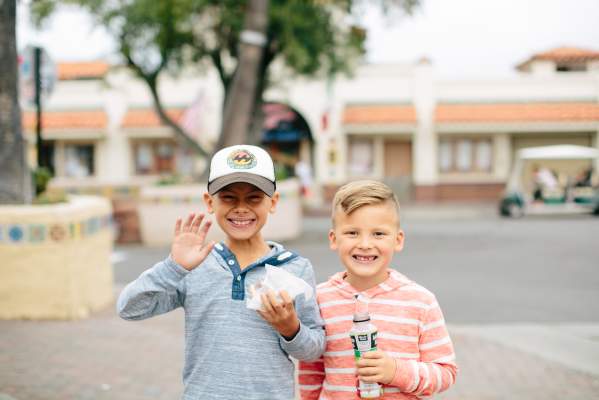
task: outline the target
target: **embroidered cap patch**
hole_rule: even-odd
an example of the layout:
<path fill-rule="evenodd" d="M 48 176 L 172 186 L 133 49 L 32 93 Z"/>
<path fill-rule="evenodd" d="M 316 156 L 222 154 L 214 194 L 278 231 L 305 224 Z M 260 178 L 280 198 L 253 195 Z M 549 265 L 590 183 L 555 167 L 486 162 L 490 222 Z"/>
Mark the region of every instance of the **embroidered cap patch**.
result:
<path fill-rule="evenodd" d="M 234 169 L 249 169 L 255 167 L 257 163 L 256 157 L 250 152 L 246 150 L 242 149 L 241 150 L 237 150 L 231 153 L 227 159 L 228 166 Z"/>

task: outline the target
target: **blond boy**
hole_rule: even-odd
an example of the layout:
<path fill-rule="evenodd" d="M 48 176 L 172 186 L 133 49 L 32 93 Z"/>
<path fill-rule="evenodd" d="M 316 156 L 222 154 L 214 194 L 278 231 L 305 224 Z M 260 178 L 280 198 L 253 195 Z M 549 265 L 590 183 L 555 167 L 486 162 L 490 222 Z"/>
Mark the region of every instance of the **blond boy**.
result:
<path fill-rule="evenodd" d="M 394 253 L 401 251 L 404 244 L 404 233 L 400 227 L 398 200 L 390 188 L 382 183 L 374 181 L 357 181 L 345 185 L 337 192 L 333 201 L 332 228 L 329 233 L 330 248 L 338 253 L 345 270 L 334 275 L 326 282 L 318 286 L 317 298 L 325 326 L 327 345 L 323 357 L 316 362 L 300 362 L 300 391 L 302 399 L 359 399 L 356 384 L 358 378 L 366 382 L 378 382 L 384 386 L 384 399 L 415 399 L 445 390 L 454 383 L 457 371 L 452 343 L 447 331 L 441 310 L 433 294 L 390 267 Z M 348 333 L 352 324 L 352 317 L 355 307 L 355 297 L 358 293 L 368 305 L 372 323 L 378 327 L 378 351 L 366 353 L 356 362 Z"/>

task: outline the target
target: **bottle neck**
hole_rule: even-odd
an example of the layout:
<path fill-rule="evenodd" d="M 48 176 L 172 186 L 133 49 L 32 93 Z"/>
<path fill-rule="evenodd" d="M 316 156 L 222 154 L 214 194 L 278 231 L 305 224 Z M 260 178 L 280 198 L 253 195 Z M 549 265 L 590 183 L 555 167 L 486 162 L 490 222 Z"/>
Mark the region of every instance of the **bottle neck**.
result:
<path fill-rule="evenodd" d="M 361 328 L 365 329 L 369 327 L 371 321 L 369 320 L 365 320 L 367 321 L 354 321 L 353 323 L 356 328 Z"/>

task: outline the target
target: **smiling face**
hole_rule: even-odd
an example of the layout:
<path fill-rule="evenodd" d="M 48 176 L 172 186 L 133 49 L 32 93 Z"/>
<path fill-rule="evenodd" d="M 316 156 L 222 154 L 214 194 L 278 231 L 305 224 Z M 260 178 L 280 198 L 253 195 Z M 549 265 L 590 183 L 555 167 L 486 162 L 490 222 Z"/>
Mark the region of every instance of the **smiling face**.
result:
<path fill-rule="evenodd" d="M 404 233 L 399 227 L 398 215 L 397 210 L 389 200 L 381 203 L 364 205 L 347 214 L 340 208 L 335 211 L 334 226 L 329 232 L 330 248 L 337 252 L 347 272 L 346 281 L 358 290 L 363 291 L 375 286 L 385 281 L 388 276 L 387 269 L 391 262 L 394 253 L 403 250 Z"/>
<path fill-rule="evenodd" d="M 227 186 L 212 196 L 206 192 L 204 195 L 204 200 L 210 213 L 214 213 L 217 223 L 225 233 L 229 240 L 239 241 L 260 238 L 260 232 L 267 220 L 268 214 L 274 212 L 279 195 L 276 191 L 272 198 L 268 196 L 258 188 L 248 183 L 235 183 Z"/>

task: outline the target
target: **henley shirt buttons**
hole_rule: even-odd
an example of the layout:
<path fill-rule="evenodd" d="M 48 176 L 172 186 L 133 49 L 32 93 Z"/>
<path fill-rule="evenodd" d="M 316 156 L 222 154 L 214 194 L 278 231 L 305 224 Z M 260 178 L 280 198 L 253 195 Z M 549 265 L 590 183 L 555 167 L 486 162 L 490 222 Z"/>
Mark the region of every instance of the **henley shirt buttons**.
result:
<path fill-rule="evenodd" d="M 233 264 L 234 266 L 235 262 L 234 260 L 230 260 L 229 259 L 228 264 L 232 266 Z"/>
<path fill-rule="evenodd" d="M 241 276 L 239 276 L 241 275 L 237 276 L 237 281 L 240 281 L 241 280 Z"/>

